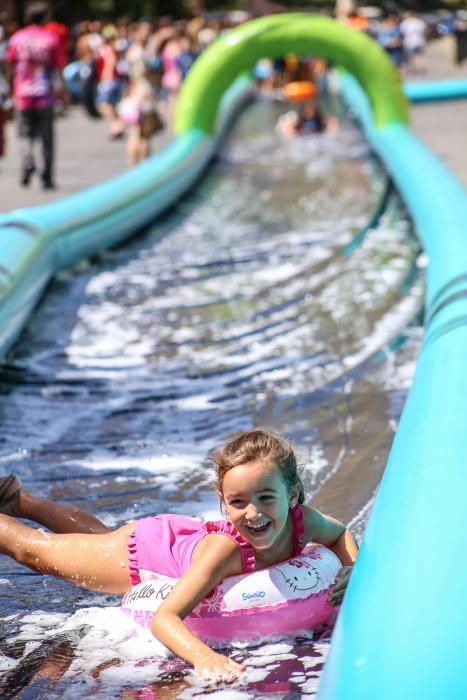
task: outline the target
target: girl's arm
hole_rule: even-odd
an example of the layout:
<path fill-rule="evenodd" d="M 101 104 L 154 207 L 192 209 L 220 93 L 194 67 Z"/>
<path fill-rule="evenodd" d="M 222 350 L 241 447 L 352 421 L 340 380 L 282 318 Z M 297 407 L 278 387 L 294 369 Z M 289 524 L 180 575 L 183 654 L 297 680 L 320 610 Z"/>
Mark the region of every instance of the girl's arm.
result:
<path fill-rule="evenodd" d="M 193 634 L 182 621 L 205 596 L 211 592 L 225 577 L 240 574 L 242 570 L 241 558 L 237 545 L 225 535 L 207 535 L 196 548 L 196 558 L 154 615 L 151 625 L 151 630 L 156 637 L 174 653 L 192 665 L 196 673 L 206 679 L 215 682 L 222 681 L 231 682 L 240 676 L 244 667 L 231 659 L 215 652 Z"/>
<path fill-rule="evenodd" d="M 343 525 L 344 529 L 334 544 L 329 547 L 339 558 L 343 566 L 353 566 L 358 554 L 358 546 L 351 532 Z"/>
<path fill-rule="evenodd" d="M 352 570 L 353 565 L 358 555 L 358 546 L 351 532 L 341 522 L 310 507 L 304 506 L 304 513 L 305 535 L 306 541 L 312 541 L 326 546 L 337 555 L 343 566 L 337 575 L 335 584 L 329 594 L 329 602 L 333 605 L 339 605 L 342 601 Z"/>

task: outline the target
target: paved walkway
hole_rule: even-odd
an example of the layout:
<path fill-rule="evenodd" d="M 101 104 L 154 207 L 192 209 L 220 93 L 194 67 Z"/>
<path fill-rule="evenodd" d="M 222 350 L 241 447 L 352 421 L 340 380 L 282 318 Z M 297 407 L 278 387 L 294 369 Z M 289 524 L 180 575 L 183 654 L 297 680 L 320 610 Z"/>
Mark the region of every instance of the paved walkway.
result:
<path fill-rule="evenodd" d="M 16 122 L 8 123 L 7 142 L 7 155 L 0 163 L 0 212 L 7 212 L 14 209 L 46 203 L 71 194 L 110 178 L 127 169 L 125 140 L 111 141 L 107 135 L 107 127 L 103 120 L 89 118 L 81 106 L 72 106 L 65 116 L 56 119 L 55 124 L 56 141 L 55 178 L 58 188 L 51 192 L 43 192 L 38 176 L 34 177 L 27 188 L 19 186 L 20 158 L 20 150 L 16 132 Z M 152 153 L 160 150 L 172 139 L 166 130 L 152 139 Z"/>
<path fill-rule="evenodd" d="M 45 203 L 70 194 L 109 178 L 126 169 L 125 141 L 109 141 L 106 132 L 106 126 L 103 121 L 90 119 L 80 107 L 72 107 L 66 116 L 56 120 L 57 147 L 56 168 L 56 180 L 59 187 L 55 192 L 42 192 L 37 178 L 27 189 L 18 185 L 19 167 L 19 150 L 15 123 L 8 124 L 8 150 L 6 158 L 0 161 L 0 212 L 6 212 L 17 208 Z M 467 185 L 467 100 L 418 106 L 412 109 L 412 126 L 418 135 L 458 176 Z M 454 51 L 453 40 L 448 37 L 429 44 L 427 56 L 427 74 L 422 79 L 431 80 L 461 78 L 467 78 L 467 61 L 462 67 L 455 66 L 453 59 Z M 169 134 L 165 132 L 153 139 L 153 152 L 160 150 L 171 140 Z M 408 80 L 420 80 L 417 75 Z"/>
<path fill-rule="evenodd" d="M 466 99 L 442 103 L 422 104 L 412 107 L 412 128 L 422 141 L 427 144 L 467 187 L 467 97 Z M 429 43 L 427 55 L 427 74 L 421 78 L 417 76 L 408 77 L 408 81 L 419 80 L 467 79 L 467 60 L 460 66 L 454 65 L 454 41 L 450 36 L 443 39 Z"/>

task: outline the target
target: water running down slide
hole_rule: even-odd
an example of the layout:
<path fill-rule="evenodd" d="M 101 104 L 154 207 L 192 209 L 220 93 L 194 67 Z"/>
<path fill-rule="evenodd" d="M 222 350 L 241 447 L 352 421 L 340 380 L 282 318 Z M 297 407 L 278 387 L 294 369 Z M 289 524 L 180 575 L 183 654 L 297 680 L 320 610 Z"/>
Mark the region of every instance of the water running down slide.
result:
<path fill-rule="evenodd" d="M 466 564 L 458 559 L 465 533 L 463 509 L 465 449 L 464 430 L 466 379 L 462 364 L 467 343 L 465 282 L 467 274 L 467 249 L 463 225 L 467 207 L 465 189 L 407 129 L 407 112 L 400 88 L 382 52 L 366 37 L 352 33 L 327 20 L 302 15 L 262 19 L 235 31 L 213 47 L 218 53 L 204 56 L 222 68 L 223 50 L 229 67 L 245 47 L 259 45 L 261 55 L 293 49 L 334 59 L 355 75 L 370 99 L 371 111 L 361 90 L 349 82 L 345 92 L 360 115 L 372 145 L 390 171 L 413 216 L 430 261 L 427 302 L 429 325 L 414 381 L 365 537 L 360 557 L 336 629 L 329 661 L 324 676 L 319 697 L 346 698 L 440 697 L 463 698 L 467 692 L 467 680 L 464 668 L 465 646 L 462 620 L 467 618 L 467 605 L 462 589 Z M 206 134 L 212 124 L 215 105 L 203 116 L 198 109 L 201 66 L 188 83 L 181 102 L 177 127 L 182 139 L 193 138 L 210 158 L 212 142 Z M 32 234 L 39 247 L 48 236 L 47 225 L 51 217 L 37 225 L 41 213 L 23 213 L 3 225 L 14 241 Z M 44 245 L 41 261 L 42 280 L 28 297 L 32 305 L 52 268 L 51 249 Z M 438 649 L 437 663 L 421 669 L 441 635 L 450 637 L 451 644 L 444 654 Z M 54 242 L 53 258 L 71 263 L 73 256 L 67 257 L 67 244 Z M 427 559 L 425 541 L 436 554 L 436 560 Z M 18 322 L 9 337 L 5 336 L 4 347 L 19 330 Z M 382 80 L 377 64 L 385 70 L 388 80 Z M 135 225 L 141 225 L 144 216 L 135 217 Z M 440 589 L 446 603 L 439 606 Z M 2 323 L 13 313 L 9 307 Z M 256 49 L 248 57 L 254 61 Z M 244 69 L 243 58 L 237 70 Z M 440 476 L 439 465 L 446 465 Z"/>
<path fill-rule="evenodd" d="M 215 165 L 194 193 L 143 236 L 72 273 L 62 273 L 52 285 L 2 374 L 3 441 L 0 460 L 14 467 L 34 492 L 84 504 L 110 525 L 168 510 L 210 519 L 218 516 L 218 503 L 202 458 L 229 432 L 256 424 L 270 425 L 294 439 L 302 461 L 309 496 L 317 506 L 350 523 L 360 538 L 407 390 L 419 342 L 420 328 L 410 323 L 422 303 L 423 286 L 416 245 L 396 197 L 392 195 L 382 213 L 387 181 L 355 127 L 342 116 L 339 134 L 284 143 L 272 130 L 285 105 L 258 100 L 245 110 Z M 37 665 L 37 653 L 18 657 L 17 645 L 41 638 L 46 653 L 56 635 L 68 633 L 73 654 L 64 665 L 71 667 L 54 692 L 85 692 L 91 676 L 99 679 L 100 696 L 110 698 L 151 683 L 157 698 L 166 684 L 174 694 L 188 670 L 182 663 L 169 674 L 163 649 L 134 636 L 124 641 L 128 630 L 109 600 L 52 579 L 46 580 L 6 562 L 3 611 L 18 618 L 3 621 L 4 653 L 21 660 L 5 677 L 13 688 Z M 273 645 L 266 642 L 244 654 L 249 665 L 243 691 L 253 696 L 283 689 L 302 693 L 316 685 L 329 641 L 316 638 L 315 642 L 284 639 Z"/>

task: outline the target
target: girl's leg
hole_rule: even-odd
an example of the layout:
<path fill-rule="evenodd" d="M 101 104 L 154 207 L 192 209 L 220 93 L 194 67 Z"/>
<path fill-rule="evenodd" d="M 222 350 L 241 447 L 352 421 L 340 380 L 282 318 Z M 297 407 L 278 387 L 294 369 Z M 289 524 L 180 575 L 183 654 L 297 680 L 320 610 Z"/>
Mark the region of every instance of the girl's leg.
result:
<path fill-rule="evenodd" d="M 102 522 L 82 509 L 72 505 L 58 503 L 48 499 L 44 499 L 33 496 L 21 488 L 21 483 L 15 478 L 14 482 L 10 487 L 11 491 L 17 490 L 17 495 L 3 512 L 15 517 L 27 519 L 42 525 L 56 533 L 72 533 L 103 534 L 111 531 Z"/>
<path fill-rule="evenodd" d="M 139 162 L 141 162 L 145 160 L 149 155 L 149 139 L 150 138 L 141 136 L 139 144 Z"/>
<path fill-rule="evenodd" d="M 21 490 L 18 499 L 15 516 L 28 519 L 43 525 L 55 533 L 70 533 L 103 534 L 112 532 L 100 520 L 78 507 L 67 504 L 58 503 L 48 499 L 39 498 Z"/>
<path fill-rule="evenodd" d="M 6 554 L 37 572 L 58 577 L 87 589 L 114 594 L 124 594 L 131 586 L 127 545 L 128 539 L 136 524 L 130 523 L 112 532 L 104 534 L 54 534 L 32 528 L 7 515 L 0 515 L 0 553 Z"/>
<path fill-rule="evenodd" d="M 139 160 L 139 149 L 141 126 L 140 124 L 135 124 L 130 127 L 128 132 L 127 147 L 127 156 L 128 166 L 132 167 L 138 164 Z"/>

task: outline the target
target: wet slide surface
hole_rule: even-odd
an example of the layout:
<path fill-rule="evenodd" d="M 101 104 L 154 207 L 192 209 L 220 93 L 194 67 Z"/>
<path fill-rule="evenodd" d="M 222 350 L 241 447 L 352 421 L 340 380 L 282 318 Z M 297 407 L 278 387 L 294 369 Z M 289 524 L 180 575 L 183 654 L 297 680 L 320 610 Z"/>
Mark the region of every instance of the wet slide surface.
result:
<path fill-rule="evenodd" d="M 159 512 L 177 512 L 206 519 L 220 517 L 210 468 L 202 463 L 208 453 L 233 431 L 263 425 L 284 433 L 296 445 L 309 498 L 315 506 L 347 522 L 361 538 L 410 383 L 421 338 L 419 316 L 423 294 L 423 273 L 419 248 L 403 209 L 394 195 L 378 225 L 355 247 L 350 242 L 368 222 L 384 191 L 386 178 L 354 126 L 343 119 L 339 133 L 284 142 L 272 129 L 284 106 L 261 100 L 244 112 L 218 160 L 195 192 L 138 239 L 60 276 L 53 283 L 1 373 L 1 472 L 16 471 L 30 491 L 88 507 L 111 527 Z M 189 698 L 209 693 L 146 632 L 132 626 L 116 607 L 119 599 L 95 594 L 29 572 L 4 557 L 0 561 L 3 627 L 0 636 L 0 691 L 7 698 L 28 684 L 30 697 L 140 698 L 163 697 Z M 329 629 L 308 639 L 269 641 L 248 651 L 236 647 L 233 655 L 249 664 L 243 684 L 224 692 L 226 697 L 313 697 L 329 644 Z"/>

